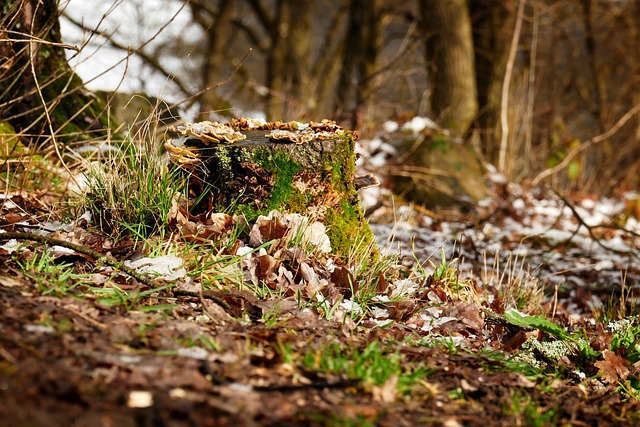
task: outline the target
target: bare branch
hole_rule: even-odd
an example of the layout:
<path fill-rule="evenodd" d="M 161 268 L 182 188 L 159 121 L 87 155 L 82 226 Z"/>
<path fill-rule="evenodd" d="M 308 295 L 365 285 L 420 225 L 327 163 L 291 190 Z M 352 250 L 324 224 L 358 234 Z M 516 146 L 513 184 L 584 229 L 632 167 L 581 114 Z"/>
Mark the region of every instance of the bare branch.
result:
<path fill-rule="evenodd" d="M 541 181 L 549 176 L 554 174 L 565 168 L 575 156 L 590 147 L 608 139 L 616 133 L 636 114 L 640 111 L 640 104 L 637 104 L 625 114 L 607 131 L 592 138 L 568 152 L 564 159 L 559 164 L 540 173 L 532 181 L 532 185 L 538 185 Z"/>
<path fill-rule="evenodd" d="M 128 55 L 134 54 L 144 61 L 144 62 L 163 75 L 171 79 L 180 90 L 186 95 L 190 95 L 190 91 L 186 86 L 176 75 L 172 74 L 161 65 L 157 59 L 147 54 L 142 50 L 142 46 L 138 48 L 134 49 L 115 40 L 112 35 L 107 35 L 103 32 L 93 29 L 87 28 L 81 23 L 68 16 L 66 18 L 72 23 L 82 29 L 91 33 L 105 38 L 110 46 L 123 51 L 128 52 Z"/>

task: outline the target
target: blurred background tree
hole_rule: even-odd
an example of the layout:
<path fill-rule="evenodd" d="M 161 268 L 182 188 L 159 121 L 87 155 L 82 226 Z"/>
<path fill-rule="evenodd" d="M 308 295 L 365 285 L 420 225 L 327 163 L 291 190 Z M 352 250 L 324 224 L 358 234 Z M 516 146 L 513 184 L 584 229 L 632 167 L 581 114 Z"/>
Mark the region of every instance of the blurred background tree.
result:
<path fill-rule="evenodd" d="M 640 183 L 635 172 L 640 164 L 640 2 L 628 0 L 450 0 L 319 0 L 312 2 L 288 0 L 192 0 L 178 12 L 191 14 L 192 25 L 201 29 L 202 38 L 192 42 L 178 36 L 157 45 L 129 46 L 126 31 L 141 30 L 124 24 L 104 29 L 104 16 L 96 16 L 92 26 L 73 16 L 74 2 L 65 10 L 70 22 L 111 47 L 123 49 L 147 65 L 139 81 L 148 81 L 153 74 L 172 78 L 173 98 L 186 100 L 180 105 L 201 120 L 260 112 L 271 120 L 314 120 L 331 117 L 369 137 L 381 131 L 383 121 L 394 120 L 401 124 L 417 115 L 428 116 L 450 131 L 448 138 L 462 137 L 463 147 L 473 147 L 482 161 L 496 165 L 511 180 L 541 182 L 561 188 L 606 194 L 615 189 L 637 189 Z M 15 0 L 3 2 L 1 51 L 2 61 L 0 112 L 4 118 L 22 118 L 21 130 L 35 134 L 46 131 L 28 61 L 35 45 L 39 52 L 50 52 L 51 58 L 62 58 L 56 19 L 25 21 L 15 8 L 29 7 L 55 17 L 58 1 Z M 93 102 L 67 104 L 57 101 L 83 93 L 80 89 L 52 82 L 75 81 L 65 63 L 52 61 L 53 76 L 36 60 L 36 73 L 43 88 L 65 92 L 64 98 L 46 95 L 52 111 L 66 111 L 68 116 L 53 117 L 52 124 L 59 134 L 81 134 L 105 123 L 90 118 L 100 111 Z M 141 19 L 150 14 L 148 0 L 130 0 L 139 5 Z M 433 168 L 426 156 L 412 156 L 419 167 Z M 195 67 L 171 59 L 195 57 Z M 445 137 L 423 133 L 424 141 Z M 64 128 L 73 121 L 77 128 Z"/>
<path fill-rule="evenodd" d="M 469 141 L 477 141 L 480 154 L 514 180 L 541 178 L 539 173 L 564 161 L 566 165 L 562 172 L 545 177 L 552 185 L 589 191 L 607 192 L 614 188 L 638 188 L 634 171 L 640 159 L 640 123 L 637 114 L 631 114 L 612 135 L 596 143 L 583 144 L 609 130 L 640 102 L 640 54 L 639 49 L 640 3 L 633 1 L 570 0 L 559 2 L 548 0 L 426 0 L 370 1 L 356 0 L 301 2 L 282 0 L 238 0 L 234 2 L 198 0 L 209 5 L 210 21 L 222 20 L 227 24 L 208 27 L 207 36 L 218 41 L 224 33 L 223 49 L 207 55 L 217 73 L 209 77 L 207 87 L 224 79 L 250 48 L 255 49 L 247 63 L 229 85 L 215 90 L 228 106 L 260 106 L 269 119 L 337 118 L 345 125 L 365 131 L 379 129 L 382 121 L 389 119 L 405 120 L 415 115 L 426 115 Z M 202 103 L 203 118 L 216 107 Z"/>
<path fill-rule="evenodd" d="M 79 47 L 62 44 L 60 31 L 58 1 L 20 0 L 5 0 L 0 11 L 0 119 L 11 125 L 16 132 L 36 145 L 46 145 L 53 141 L 83 140 L 107 136 L 104 104 L 95 96 L 85 90 L 81 80 L 68 65 L 64 49 L 78 51 Z"/>

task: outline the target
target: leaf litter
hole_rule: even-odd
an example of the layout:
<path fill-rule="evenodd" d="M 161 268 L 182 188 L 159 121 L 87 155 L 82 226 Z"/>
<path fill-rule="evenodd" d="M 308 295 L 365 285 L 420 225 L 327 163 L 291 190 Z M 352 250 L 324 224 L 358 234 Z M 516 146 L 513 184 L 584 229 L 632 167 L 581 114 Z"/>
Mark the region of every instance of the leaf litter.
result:
<path fill-rule="evenodd" d="M 382 201 L 369 218 L 383 252 L 398 256 L 357 261 L 333 258 L 323 225 L 301 216 L 272 212 L 252 224 L 223 213 L 192 215 L 177 200 L 169 220 L 171 253 L 151 253 L 149 246 L 127 239 L 116 242 L 92 228 L 87 214 L 70 224 L 43 223 L 41 214 L 49 208 L 28 195 L 5 194 L 0 214 L 1 231 L 33 231 L 90 247 L 150 276 L 154 288 L 82 254 L 22 241 L 1 242 L 0 251 L 0 411 L 8 425 L 107 425 L 272 425 L 319 425 L 353 423 L 360 425 L 455 425 L 568 424 L 633 425 L 639 420 L 640 406 L 637 401 L 640 352 L 633 340 L 638 327 L 635 319 L 623 324 L 596 319 L 614 290 L 626 294 L 626 304 L 632 304 L 639 273 L 636 257 L 638 223 L 632 208 L 635 195 L 626 193 L 620 201 L 577 198 L 569 202 L 551 193 L 527 189 L 495 179 L 493 196 L 468 217 L 432 217 L 404 205 L 394 211 L 384 200 L 384 189 L 372 189 Z M 36 263 L 49 251 L 54 270 Z M 56 282 L 67 269 L 83 277 Z"/>

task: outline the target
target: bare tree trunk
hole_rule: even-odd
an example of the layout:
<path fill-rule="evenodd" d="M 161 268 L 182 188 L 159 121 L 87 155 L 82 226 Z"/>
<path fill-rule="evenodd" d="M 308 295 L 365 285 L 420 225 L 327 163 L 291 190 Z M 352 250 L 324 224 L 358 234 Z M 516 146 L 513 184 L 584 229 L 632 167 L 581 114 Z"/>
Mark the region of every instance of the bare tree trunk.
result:
<path fill-rule="evenodd" d="M 352 128 L 358 128 L 361 121 L 362 110 L 368 100 L 370 80 L 376 70 L 378 56 L 382 43 L 381 33 L 382 29 L 382 19 L 380 15 L 379 0 L 351 0 L 349 9 L 348 26 L 345 38 L 345 47 L 343 53 L 342 66 L 336 89 L 336 108 L 338 112 L 338 118 Z"/>
<path fill-rule="evenodd" d="M 439 116 L 445 126 L 460 136 L 465 133 L 477 116 L 478 110 L 477 89 L 475 77 L 475 65 L 471 23 L 468 5 L 466 0 L 420 0 L 422 18 L 426 37 L 426 56 L 428 63 L 431 88 L 431 106 L 434 113 Z"/>
<path fill-rule="evenodd" d="M 275 120 L 298 119 L 305 111 L 304 105 L 301 106 L 306 93 L 310 89 L 308 79 L 309 72 L 311 36 L 310 19 L 311 4 L 307 2 L 299 2 L 292 0 L 278 0 L 273 25 L 271 31 L 271 43 L 268 55 L 267 66 L 267 86 L 269 90 L 267 101 L 267 116 Z"/>
<path fill-rule="evenodd" d="M 476 81 L 478 92 L 478 103 L 480 109 L 476 126 L 480 133 L 484 151 L 488 159 L 495 163 L 498 158 L 498 146 L 500 139 L 499 129 L 500 113 L 500 104 L 502 88 L 514 25 L 516 0 L 470 0 L 470 10 L 473 27 L 473 35 L 475 50 Z"/>
<path fill-rule="evenodd" d="M 313 107 L 315 113 L 319 112 L 336 111 L 336 106 L 334 92 L 328 88 L 333 88 L 338 80 L 343 66 L 342 61 L 335 60 L 344 54 L 346 41 L 344 35 L 341 30 L 348 15 L 346 11 L 348 7 L 347 2 L 342 1 L 339 8 L 334 9 L 330 26 L 324 35 L 324 40 L 318 51 L 313 65 L 311 68 L 310 78 L 313 90 L 308 101 Z M 333 117 L 338 118 L 337 114 Z M 351 128 L 357 128 L 351 125 Z"/>
<path fill-rule="evenodd" d="M 60 36 L 58 1 L 18 0 L 4 1 L 0 15 L 0 67 L 3 71 L 0 81 L 0 117 L 6 120 L 21 134 L 37 144 L 52 138 L 64 141 L 104 137 L 107 123 L 101 103 L 98 98 L 86 92 L 80 79 L 68 66 Z"/>
<path fill-rule="evenodd" d="M 200 111 L 206 119 L 211 112 L 220 112 L 225 115 L 225 110 L 228 106 L 227 102 L 219 96 L 216 86 L 225 77 L 220 74 L 227 56 L 227 46 L 229 45 L 232 35 L 232 23 L 235 1 L 233 0 L 224 0 L 218 2 L 218 11 L 207 33 L 208 38 L 207 42 L 206 59 L 205 65 L 203 68 L 203 86 L 205 90 L 201 97 L 200 104 Z M 192 7 L 196 7 L 192 3 Z"/>

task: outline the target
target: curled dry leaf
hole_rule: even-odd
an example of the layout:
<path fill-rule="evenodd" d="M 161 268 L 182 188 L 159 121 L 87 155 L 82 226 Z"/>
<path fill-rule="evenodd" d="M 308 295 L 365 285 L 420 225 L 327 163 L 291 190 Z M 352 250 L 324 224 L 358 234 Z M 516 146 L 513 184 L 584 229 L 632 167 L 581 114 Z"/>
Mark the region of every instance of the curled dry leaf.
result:
<path fill-rule="evenodd" d="M 284 237 L 290 229 L 284 221 L 281 214 L 276 211 L 271 211 L 268 216 L 259 216 L 255 222 L 250 232 L 250 238 L 249 245 L 255 247 L 262 245 L 264 243 L 273 239 L 280 239 Z"/>
<path fill-rule="evenodd" d="M 275 283 L 277 276 L 274 271 L 278 267 L 279 262 L 276 258 L 268 254 L 264 254 L 257 257 L 257 262 L 256 275 L 258 279 L 270 285 Z"/>
<path fill-rule="evenodd" d="M 452 306 L 446 307 L 443 312 L 444 316 L 457 318 L 463 325 L 476 332 L 481 331 L 484 325 L 484 321 L 481 316 L 478 306 L 476 304 L 459 301 Z"/>
<path fill-rule="evenodd" d="M 391 403 L 395 401 L 397 397 L 397 388 L 399 377 L 397 374 L 393 374 L 380 386 L 374 386 L 372 390 L 373 397 L 375 401 L 386 403 Z"/>
<path fill-rule="evenodd" d="M 358 292 L 358 283 L 354 279 L 354 277 L 347 267 L 338 266 L 332 271 L 330 276 L 331 280 L 339 290 L 343 293 L 345 298 L 351 298 L 353 294 Z"/>
<path fill-rule="evenodd" d="M 290 241 L 295 239 L 298 246 L 313 245 L 319 252 L 328 253 L 331 251 L 331 246 L 330 241 L 326 233 L 326 229 L 325 225 L 319 222 L 312 222 L 306 217 L 299 214 L 284 214 L 277 211 L 271 211 L 268 216 L 259 216 L 250 232 L 250 245 L 256 247 L 268 241 L 275 239 L 282 239 L 287 246 Z"/>
<path fill-rule="evenodd" d="M 327 284 L 326 279 L 319 278 L 314 269 L 304 262 L 302 262 L 299 267 L 300 267 L 300 274 L 306 283 L 305 290 L 306 295 L 310 298 L 312 298 L 320 292 Z"/>
<path fill-rule="evenodd" d="M 628 368 L 629 361 L 617 355 L 613 352 L 609 350 L 606 350 L 602 352 L 603 360 L 595 362 L 594 366 L 598 368 L 600 374 L 604 381 L 611 384 L 616 384 L 618 381 L 625 380 L 628 376 L 630 372 Z"/>
<path fill-rule="evenodd" d="M 170 227 L 180 232 L 182 238 L 187 241 L 196 242 L 200 242 L 206 240 L 213 240 L 229 233 L 235 224 L 233 217 L 224 213 L 213 213 L 207 217 L 204 215 L 193 216 L 185 209 L 172 202 L 172 207 L 169 214 L 169 223 Z"/>
<path fill-rule="evenodd" d="M 210 224 L 206 224 L 211 226 L 212 230 L 220 234 L 226 233 L 230 231 L 234 225 L 234 218 L 226 213 L 212 213 L 209 218 Z"/>

